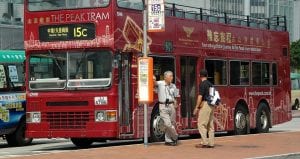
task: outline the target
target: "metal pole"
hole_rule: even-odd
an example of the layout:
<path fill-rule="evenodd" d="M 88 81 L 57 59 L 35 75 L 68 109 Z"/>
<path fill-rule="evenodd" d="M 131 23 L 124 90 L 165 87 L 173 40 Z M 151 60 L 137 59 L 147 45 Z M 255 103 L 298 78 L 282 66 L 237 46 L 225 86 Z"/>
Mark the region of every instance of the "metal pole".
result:
<path fill-rule="evenodd" d="M 145 5 L 143 15 L 143 56 L 146 57 L 148 56 L 147 49 L 147 6 L 148 8 L 147 3 L 148 0 L 144 0 Z M 148 145 L 148 105 L 146 104 L 144 104 L 144 146 L 147 147 Z"/>

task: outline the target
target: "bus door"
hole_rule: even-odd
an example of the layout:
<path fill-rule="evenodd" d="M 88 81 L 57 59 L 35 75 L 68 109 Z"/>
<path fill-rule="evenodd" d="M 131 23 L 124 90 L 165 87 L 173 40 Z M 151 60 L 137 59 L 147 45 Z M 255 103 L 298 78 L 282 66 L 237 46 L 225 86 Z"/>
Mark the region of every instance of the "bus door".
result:
<path fill-rule="evenodd" d="M 132 105 L 132 91 L 131 82 L 131 68 L 132 54 L 128 53 L 120 53 L 122 54 L 118 54 L 118 73 L 119 77 L 118 86 L 118 94 L 119 112 L 120 136 L 132 135 L 133 131 L 132 130 L 132 114 L 133 110 Z"/>
<path fill-rule="evenodd" d="M 183 130 L 184 129 L 192 129 L 192 125 L 193 111 L 194 108 L 196 103 L 197 87 L 197 78 L 196 71 L 197 63 L 197 59 L 196 57 L 184 56 L 186 57 L 181 57 L 180 62 L 181 68 L 180 66 L 181 72 L 181 115 L 184 120 Z"/>

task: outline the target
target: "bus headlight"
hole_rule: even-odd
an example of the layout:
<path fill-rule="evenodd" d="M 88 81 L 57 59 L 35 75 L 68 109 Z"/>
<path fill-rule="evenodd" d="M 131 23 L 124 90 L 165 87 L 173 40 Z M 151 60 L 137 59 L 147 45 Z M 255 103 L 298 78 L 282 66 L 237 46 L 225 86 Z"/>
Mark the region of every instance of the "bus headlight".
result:
<path fill-rule="evenodd" d="M 98 110 L 100 111 L 95 111 L 95 122 L 113 122 L 117 121 L 117 111 L 110 111 Z"/>
<path fill-rule="evenodd" d="M 95 121 L 98 122 L 102 122 L 106 121 L 106 112 L 104 111 L 96 111 L 95 114 Z"/>
<path fill-rule="evenodd" d="M 40 123 L 41 121 L 41 112 L 27 112 L 26 115 L 26 122 L 29 123 Z"/>

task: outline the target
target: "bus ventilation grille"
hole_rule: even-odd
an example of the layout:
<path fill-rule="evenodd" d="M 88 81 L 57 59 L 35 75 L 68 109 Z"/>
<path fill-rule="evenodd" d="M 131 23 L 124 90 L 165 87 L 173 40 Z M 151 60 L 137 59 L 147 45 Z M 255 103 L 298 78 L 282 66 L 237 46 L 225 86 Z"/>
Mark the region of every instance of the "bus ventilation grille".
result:
<path fill-rule="evenodd" d="M 86 128 L 86 125 L 89 120 L 89 112 L 48 112 L 46 115 L 46 119 L 50 124 L 50 129 L 82 129 Z"/>

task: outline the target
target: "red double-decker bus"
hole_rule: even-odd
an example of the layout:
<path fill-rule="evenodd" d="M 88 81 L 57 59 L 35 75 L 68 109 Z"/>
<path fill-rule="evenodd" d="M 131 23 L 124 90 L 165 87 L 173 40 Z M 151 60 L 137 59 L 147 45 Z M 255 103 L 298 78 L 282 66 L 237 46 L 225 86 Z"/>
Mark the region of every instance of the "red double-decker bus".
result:
<path fill-rule="evenodd" d="M 25 42 L 27 65 L 27 90 L 27 125 L 26 136 L 32 138 L 50 138 L 59 137 L 70 138 L 73 143 L 78 146 L 88 146 L 95 141 L 110 139 L 134 139 L 143 137 L 143 108 L 137 101 L 137 58 L 140 57 L 143 44 L 142 19 L 143 0 L 135 0 L 25 0 Z M 221 94 L 224 105 L 216 108 L 215 115 L 215 125 L 216 131 L 233 131 L 237 134 L 248 134 L 252 129 L 258 132 L 267 132 L 274 125 L 291 120 L 290 94 L 289 39 L 284 16 L 266 19 L 255 19 L 250 17 L 229 14 L 197 8 L 199 2 L 195 0 L 191 3 L 194 7 L 188 7 L 190 2 L 181 1 L 178 5 L 171 0 L 167 0 L 165 8 L 166 22 L 165 32 L 148 34 L 147 42 L 151 56 L 154 60 L 154 73 L 157 79 L 162 79 L 165 71 L 170 70 L 175 73 L 175 82 L 180 91 L 180 103 L 177 112 L 177 129 L 181 135 L 197 134 L 197 118 L 192 115 L 200 81 L 198 75 L 201 68 L 207 68 L 209 75 L 209 80 L 214 84 Z M 149 135 L 153 141 L 161 141 L 164 136 L 163 127 L 159 114 L 157 101 L 149 105 Z"/>

